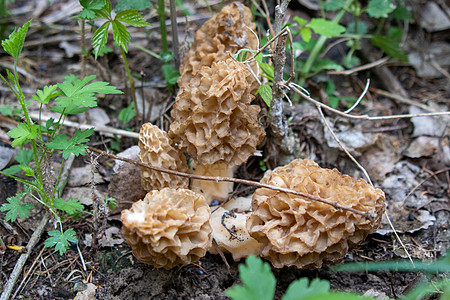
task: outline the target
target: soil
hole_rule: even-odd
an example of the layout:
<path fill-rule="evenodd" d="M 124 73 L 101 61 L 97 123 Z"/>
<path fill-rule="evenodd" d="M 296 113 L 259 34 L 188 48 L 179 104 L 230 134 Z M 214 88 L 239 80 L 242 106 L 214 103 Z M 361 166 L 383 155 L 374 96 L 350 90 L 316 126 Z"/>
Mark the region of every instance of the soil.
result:
<path fill-rule="evenodd" d="M 101 156 L 98 161 L 95 189 L 98 197 L 109 196 L 116 197 L 119 208 L 109 214 L 107 220 L 95 220 L 91 214 L 85 214 L 74 220 L 67 220 L 64 225 L 75 229 L 79 242 L 75 244 L 62 256 L 44 247 L 45 234 L 33 250 L 13 291 L 16 298 L 25 299 L 139 299 L 227 299 L 225 291 L 232 286 L 240 283 L 238 265 L 229 254 L 224 254 L 230 268 L 219 255 L 208 254 L 197 263 L 168 270 L 156 269 L 136 260 L 121 235 L 120 210 L 128 207 L 143 195 L 139 187 L 139 170 L 135 168 L 127 173 L 125 182 L 114 179 L 114 160 Z M 352 120 L 325 113 L 335 132 L 350 136 L 354 133 L 366 142 L 350 148 L 351 152 L 366 168 L 375 186 L 386 191 L 388 212 L 409 254 L 414 260 L 432 261 L 444 255 L 450 247 L 450 157 L 448 127 L 448 117 L 406 118 L 371 121 Z M 78 11 L 66 11 L 67 1 L 54 1 L 49 8 L 44 0 L 10 2 L 11 15 L 2 19 L 0 23 L 9 29 L 20 26 L 33 16 L 34 20 L 28 34 L 19 66 L 28 72 L 22 78 L 22 88 L 33 91 L 43 85 L 61 82 L 66 74 L 80 74 L 80 53 L 79 40 L 72 40 L 63 45 L 64 37 L 79 31 L 77 20 L 69 18 Z M 277 281 L 275 299 L 280 299 L 291 282 L 301 277 L 327 279 L 333 290 L 352 291 L 373 296 L 397 298 L 409 291 L 424 277 L 422 273 L 385 271 L 373 272 L 333 272 L 327 265 L 320 269 L 304 270 L 293 268 L 272 269 Z M 300 101 L 285 107 L 285 113 L 290 122 L 296 157 L 313 159 L 323 167 L 333 168 L 357 178 L 365 176 L 338 146 L 333 145 L 315 108 L 309 103 Z M 161 71 L 162 62 L 130 46 L 128 58 L 133 73 L 145 72 L 144 87 L 136 89 L 147 101 L 147 110 L 153 100 L 150 120 L 161 128 L 167 129 L 170 122 L 170 108 L 173 103 L 175 90 L 166 86 Z M 405 64 L 390 64 L 389 68 L 413 102 L 439 112 L 449 110 L 450 88 L 448 73 L 434 78 L 419 77 L 412 66 Z M 373 234 L 346 255 L 343 262 L 383 261 L 407 258 L 406 253 L 384 220 L 379 231 Z M 0 235 L 6 245 L 25 246 L 44 213 L 43 209 L 35 206 L 30 217 L 13 223 L 4 222 L 5 212 L 0 212 Z M 353 114 L 374 116 L 416 113 L 414 106 L 380 94 L 371 89 L 366 100 L 354 110 Z M 86 67 L 86 74 L 97 74 L 99 79 L 110 81 L 112 85 L 124 88 L 126 82 L 119 50 L 112 52 L 98 61 L 88 60 Z M 386 89 L 382 78 L 378 78 L 370 70 L 356 75 L 334 77 L 339 95 L 358 96 L 368 76 L 372 79 L 371 88 L 379 89 Z M 131 122 L 125 127 L 118 119 L 118 112 L 128 104 L 127 97 L 103 97 L 99 102 L 99 108 L 109 116 L 108 127 L 125 128 L 138 132 L 139 128 Z M 109 148 L 119 152 L 137 144 L 137 139 L 95 133 L 89 145 L 102 149 Z M 201 5 L 202 1 L 191 1 L 186 5 L 198 21 L 180 24 L 180 37 L 189 40 L 208 14 L 208 8 Z M 160 51 L 160 34 L 157 26 L 147 30 L 131 29 L 132 41 L 155 52 Z M 261 162 L 269 153 L 266 142 L 260 147 L 264 157 L 253 157 L 243 166 L 239 168 L 235 177 L 256 180 L 262 177 Z M 1 249 L 0 264 L 0 292 L 4 288 L 21 253 L 17 250 Z M 92 207 L 90 179 L 68 183 L 65 193 L 79 198 L 88 208 Z M 442 32 L 428 33 L 413 23 L 409 31 L 410 44 L 437 41 L 449 42 L 449 37 Z M 23 187 L 7 177 L 0 175 L 0 205 Z M 0 146 L 10 148 L 10 140 L 5 133 L 16 125 L 15 120 L 3 116 L 0 120 Z M 91 165 L 88 157 L 80 157 L 75 160 L 73 168 L 86 175 Z M 305 9 L 295 2 L 288 12 L 291 16 L 308 14 L 313 17 L 317 12 Z M 3 84 L 0 91 L 0 105 L 17 103 Z M 322 96 L 323 85 L 310 81 L 308 85 L 314 97 L 328 103 Z M 254 187 L 236 185 L 234 195 L 247 195 L 253 193 Z M 97 115 L 85 115 L 73 117 L 72 121 L 89 123 L 97 120 Z M 158 19 L 153 10 L 145 10 L 146 20 L 158 25 Z M 94 222 L 99 222 L 99 242 L 93 247 Z M 0 65 L 11 64 L 11 59 L 0 51 Z M 218 1 L 211 1 L 214 12 L 219 8 Z M 343 100 L 338 108 L 343 111 L 347 104 Z M 110 194 L 121 189 L 125 189 L 120 194 Z M 36 112 L 38 108 L 32 105 L 30 109 Z M 73 132 L 73 128 L 66 128 L 67 133 Z M 61 158 L 55 157 L 56 167 Z M 273 1 L 268 1 L 269 7 L 273 7 Z M 47 230 L 53 229 L 49 222 Z M 429 143 L 420 142 L 428 138 Z M 68 1 L 76 6 L 76 1 Z"/>

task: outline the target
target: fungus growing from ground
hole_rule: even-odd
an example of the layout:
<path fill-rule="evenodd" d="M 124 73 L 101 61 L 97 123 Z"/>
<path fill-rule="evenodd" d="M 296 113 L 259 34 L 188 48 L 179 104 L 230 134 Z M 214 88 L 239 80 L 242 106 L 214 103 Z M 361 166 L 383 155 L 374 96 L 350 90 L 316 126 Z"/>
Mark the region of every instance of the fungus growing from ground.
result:
<path fill-rule="evenodd" d="M 376 230 L 381 220 L 382 215 L 385 209 L 385 197 L 383 191 L 375 188 L 362 179 L 356 180 L 346 175 L 342 175 L 335 169 L 331 170 L 322 168 L 312 161 L 297 159 L 286 166 L 280 167 L 266 173 L 261 182 L 279 187 L 286 188 L 305 193 L 364 212 L 371 212 L 373 219 L 344 210 L 338 210 L 327 204 L 308 200 L 298 196 L 264 188 L 257 189 L 253 195 L 252 204 L 253 211 L 247 222 L 247 228 L 251 236 L 262 244 L 261 256 L 271 261 L 274 267 L 293 266 L 300 268 L 319 268 L 325 263 L 336 263 L 340 262 L 349 249 L 359 243 L 369 234 Z"/>
<path fill-rule="evenodd" d="M 259 106 L 250 104 L 254 97 L 251 93 L 251 80 L 252 76 L 243 64 L 230 58 L 225 61 L 216 62 L 210 67 L 202 67 L 192 78 L 188 87 L 182 88 L 178 94 L 171 114 L 173 121 L 170 127 L 169 135 L 182 151 L 187 152 L 196 162 L 197 168 L 194 174 L 205 175 L 200 172 L 213 170 L 219 174 L 230 174 L 229 168 L 242 164 L 255 152 L 257 146 L 265 135 L 264 130 L 258 122 Z M 227 194 L 223 195 L 211 195 L 219 199 L 227 199 Z M 223 192 L 231 189 L 222 188 Z M 232 190 L 232 183 L 224 183 L 230 185 Z"/>
<path fill-rule="evenodd" d="M 159 191 L 155 190 L 148 193 L 143 200 L 135 202 L 130 209 L 122 211 L 121 219 L 123 224 L 122 231 L 127 242 L 132 248 L 133 255 L 139 260 L 158 268 L 170 269 L 180 264 L 186 265 L 197 261 L 204 256 L 211 243 L 210 238 L 211 229 L 209 224 L 210 210 L 202 195 L 186 189 L 177 189 L 165 188 Z"/>
<path fill-rule="evenodd" d="M 216 241 L 218 248 L 223 252 L 231 253 L 235 261 L 237 261 L 244 257 L 251 255 L 260 256 L 260 243 L 250 236 L 246 228 L 246 221 L 250 214 L 251 201 L 251 197 L 239 197 L 239 198 L 231 200 L 220 207 L 214 209 L 211 215 L 210 221 L 211 229 L 212 229 L 211 238 Z M 218 253 L 213 246 L 209 251 L 214 254 Z"/>
<path fill-rule="evenodd" d="M 229 5 L 224 6 L 222 10 L 214 15 L 211 19 L 205 22 L 200 29 L 196 32 L 194 40 L 189 51 L 180 67 L 180 76 L 178 80 L 179 87 L 189 86 L 192 77 L 204 66 L 210 66 L 215 62 L 227 60 L 230 54 L 235 54 L 239 50 L 244 48 L 254 50 L 258 49 L 258 40 L 254 33 L 256 26 L 252 21 L 252 15 L 250 9 L 240 3 L 236 2 Z M 256 82 L 253 78 L 252 84 Z"/>
<path fill-rule="evenodd" d="M 139 135 L 139 149 L 140 147 L 139 157 L 142 162 L 155 166 L 177 171 L 186 172 L 188 171 L 185 155 L 175 148 L 171 140 L 166 133 L 150 123 L 146 123 L 142 125 Z M 184 177 L 176 176 L 161 172 L 154 171 L 147 168 L 141 168 L 141 182 L 142 186 L 146 191 L 150 191 L 154 189 L 161 189 L 165 187 L 178 188 L 187 188 L 189 184 L 189 180 Z"/>

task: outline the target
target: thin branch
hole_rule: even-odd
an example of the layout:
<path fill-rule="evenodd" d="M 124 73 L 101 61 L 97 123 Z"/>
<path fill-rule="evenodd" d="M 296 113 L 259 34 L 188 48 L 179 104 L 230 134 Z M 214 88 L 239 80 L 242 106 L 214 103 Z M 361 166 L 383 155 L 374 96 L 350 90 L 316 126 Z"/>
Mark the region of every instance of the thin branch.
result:
<path fill-rule="evenodd" d="M 336 202 L 331 201 L 305 193 L 271 185 L 249 180 L 235 178 L 225 177 L 203 176 L 176 171 L 154 166 L 138 161 L 117 156 L 92 147 L 88 147 L 91 151 L 102 154 L 111 158 L 119 160 L 156 171 L 192 179 L 220 182 L 231 182 L 241 184 L 249 185 L 261 188 L 265 188 L 295 195 L 304 198 L 308 200 L 320 202 L 331 206 L 338 210 L 344 210 L 369 218 L 374 218 L 372 212 L 364 212 L 348 207 L 342 205 Z"/>
<path fill-rule="evenodd" d="M 350 75 L 357 72 L 373 68 L 377 66 L 385 64 L 389 59 L 389 57 L 385 57 L 385 58 L 380 59 L 371 63 L 365 64 L 349 70 L 337 71 L 328 71 L 327 74 L 332 75 Z"/>
<path fill-rule="evenodd" d="M 303 98 L 311 102 L 317 106 L 319 106 L 344 117 L 356 119 L 369 120 L 384 120 L 389 119 L 408 118 L 426 116 L 439 116 L 450 115 L 450 111 L 442 112 L 425 113 L 413 114 L 394 115 L 386 116 L 379 116 L 357 115 L 351 115 L 332 108 L 314 99 L 298 89 L 293 83 L 289 84 L 289 88 L 298 94 Z"/>
<path fill-rule="evenodd" d="M 177 18 L 177 13 L 176 9 L 175 0 L 170 0 L 170 13 L 171 25 L 172 43 L 172 47 L 174 55 L 175 63 L 175 70 L 178 70 L 180 65 L 179 43 L 178 36 L 178 30 L 176 16 Z"/>

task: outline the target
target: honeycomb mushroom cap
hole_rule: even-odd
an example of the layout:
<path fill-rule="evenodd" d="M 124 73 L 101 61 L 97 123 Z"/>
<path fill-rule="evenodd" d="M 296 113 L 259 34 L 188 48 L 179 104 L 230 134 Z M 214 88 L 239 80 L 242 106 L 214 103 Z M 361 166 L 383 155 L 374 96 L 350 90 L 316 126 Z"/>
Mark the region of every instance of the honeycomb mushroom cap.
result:
<path fill-rule="evenodd" d="M 350 248 L 358 244 L 369 234 L 376 230 L 381 220 L 382 215 L 385 209 L 385 197 L 383 191 L 375 188 L 362 179 L 356 180 L 346 175 L 342 175 L 335 169 L 331 170 L 322 168 L 312 161 L 297 159 L 286 166 L 280 167 L 266 173 L 261 182 L 279 187 L 290 189 L 326 199 L 363 212 L 370 212 L 376 217 L 372 219 L 344 210 L 338 210 L 331 206 L 323 203 L 307 200 L 299 196 L 262 188 L 256 190 L 253 196 L 252 203 L 253 211 L 247 222 L 247 228 L 251 236 L 258 240 L 262 245 L 262 256 L 272 262 L 274 267 L 295 266 L 299 268 L 319 268 L 325 263 L 339 263 Z"/>
<path fill-rule="evenodd" d="M 178 144 L 180 149 L 187 152 L 197 163 L 211 165 L 217 163 L 224 163 L 232 166 L 239 165 L 246 161 L 254 152 L 264 136 L 264 130 L 258 123 L 259 106 L 250 104 L 254 97 L 251 93 L 251 84 L 249 80 L 252 76 L 242 63 L 230 59 L 215 63 L 210 67 L 203 67 L 192 79 L 189 87 L 182 88 L 178 94 L 171 114 L 173 121 L 170 127 L 169 136 Z"/>
<path fill-rule="evenodd" d="M 255 50 L 258 49 L 258 39 L 254 33 L 256 26 L 252 21 L 252 15 L 250 9 L 240 3 L 235 2 L 231 4 L 224 6 L 222 10 L 214 15 L 211 19 L 205 22 L 195 35 L 194 40 L 189 51 L 180 67 L 180 76 L 178 80 L 179 87 L 182 87 L 190 84 L 191 78 L 204 66 L 211 66 L 214 62 L 226 60 L 230 54 L 234 54 L 242 48 Z M 257 80 L 252 80 L 253 85 Z M 254 69 L 258 64 L 254 64 Z"/>
<path fill-rule="evenodd" d="M 184 265 L 198 261 L 206 252 L 210 245 L 210 235 L 211 229 L 209 224 L 210 210 L 203 196 L 186 189 L 177 189 L 165 188 L 160 191 L 156 190 L 149 192 L 144 199 L 134 203 L 130 209 L 122 211 L 121 219 L 123 224 L 122 231 L 126 241 L 132 248 L 133 255 L 139 260 L 158 268 L 170 269 L 180 264 Z"/>
<path fill-rule="evenodd" d="M 152 165 L 176 171 L 188 172 L 188 169 L 185 156 L 178 149 L 174 147 L 172 141 L 165 132 L 150 123 L 146 123 L 142 125 L 139 135 L 139 149 L 140 147 L 139 157 L 142 162 Z M 155 189 L 161 189 L 165 187 L 178 188 L 188 188 L 189 182 L 188 178 L 176 176 L 161 172 L 154 171 L 150 169 L 141 167 L 141 183 L 143 188 L 147 191 Z"/>

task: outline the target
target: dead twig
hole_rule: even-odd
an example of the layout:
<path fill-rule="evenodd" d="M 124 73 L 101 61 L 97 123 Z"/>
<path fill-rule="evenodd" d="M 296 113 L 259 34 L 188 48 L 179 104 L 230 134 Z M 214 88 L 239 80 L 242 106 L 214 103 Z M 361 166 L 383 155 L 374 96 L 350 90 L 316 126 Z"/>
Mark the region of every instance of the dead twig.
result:
<path fill-rule="evenodd" d="M 205 180 L 209 181 L 222 182 L 230 182 L 243 184 L 250 185 L 261 188 L 265 188 L 281 192 L 292 194 L 303 198 L 308 200 L 320 202 L 331 206 L 338 210 L 343 210 L 347 211 L 363 216 L 367 218 L 372 218 L 375 216 L 370 212 L 364 212 L 348 207 L 342 205 L 336 202 L 331 201 L 305 193 L 292 190 L 285 188 L 275 186 L 249 180 L 235 178 L 225 177 L 204 176 L 192 174 L 171 170 L 164 168 L 154 166 L 138 161 L 117 156 L 92 147 L 88 147 L 91 151 L 102 154 L 111 158 L 123 161 L 142 167 L 150 169 L 155 171 L 167 173 L 172 175 L 184 177 L 192 179 Z"/>

